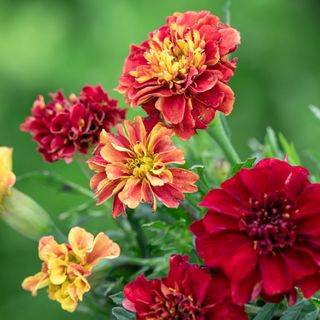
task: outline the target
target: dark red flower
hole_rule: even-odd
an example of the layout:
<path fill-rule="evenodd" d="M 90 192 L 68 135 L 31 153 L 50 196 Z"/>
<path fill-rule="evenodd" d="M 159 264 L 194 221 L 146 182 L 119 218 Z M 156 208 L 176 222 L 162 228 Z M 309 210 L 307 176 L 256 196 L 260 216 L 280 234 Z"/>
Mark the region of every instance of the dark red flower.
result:
<path fill-rule="evenodd" d="M 157 116 L 162 121 L 174 129 L 181 138 L 188 139 L 196 133 L 196 129 L 205 129 L 214 117 L 216 110 L 229 114 L 232 110 L 234 102 L 234 93 L 228 85 L 228 81 L 236 67 L 236 60 L 229 60 L 227 55 L 235 50 L 240 42 L 240 36 L 238 31 L 223 23 L 215 16 L 206 11 L 196 12 L 177 13 L 168 17 L 165 25 L 150 34 L 149 39 L 143 42 L 140 46 L 132 45 L 124 66 L 122 75 L 119 81 L 118 91 L 125 94 L 126 102 L 133 107 L 140 105 L 153 117 Z"/>
<path fill-rule="evenodd" d="M 82 91 L 79 98 L 72 94 L 68 101 L 61 91 L 49 95 L 53 100 L 46 104 L 43 97 L 39 96 L 32 108 L 32 116 L 27 117 L 26 121 L 20 127 L 22 131 L 29 132 L 38 144 L 38 150 L 43 156 L 45 160 L 52 162 L 61 159 L 68 163 L 72 161 L 74 153 L 78 151 L 83 154 L 87 154 L 88 148 L 98 143 L 100 132 L 104 129 L 108 131 L 119 122 L 124 120 L 126 111 L 118 109 L 116 100 L 110 98 L 100 85 L 95 87 L 87 85 L 83 87 Z"/>
<path fill-rule="evenodd" d="M 172 320 L 176 319 L 187 320 L 219 320 L 223 319 L 234 320 L 243 320 L 247 319 L 244 308 L 234 305 L 231 300 L 230 295 L 230 288 L 228 280 L 221 274 L 209 275 L 207 269 L 188 263 L 188 257 L 176 256 L 172 256 L 170 262 L 170 270 L 167 278 L 161 279 L 148 280 L 142 275 L 137 278 L 133 281 L 125 286 L 124 291 L 125 299 L 122 305 L 128 310 L 135 313 L 137 320 L 149 320 L 153 319 Z"/>
<path fill-rule="evenodd" d="M 196 236 L 196 246 L 199 256 L 204 259 L 206 265 L 213 268 L 221 268 L 230 280 L 233 300 L 238 304 L 244 304 L 260 295 L 266 300 L 272 302 L 280 301 L 284 296 L 295 299 L 295 287 L 300 287 L 307 298 L 320 288 L 319 268 L 320 264 L 320 184 L 311 183 L 308 179 L 308 171 L 302 167 L 289 165 L 287 162 L 274 159 L 266 159 L 261 161 L 253 169 L 242 169 L 233 177 L 222 184 L 220 189 L 211 190 L 200 205 L 207 207 L 209 210 L 203 219 L 195 222 L 191 225 L 191 230 Z"/>

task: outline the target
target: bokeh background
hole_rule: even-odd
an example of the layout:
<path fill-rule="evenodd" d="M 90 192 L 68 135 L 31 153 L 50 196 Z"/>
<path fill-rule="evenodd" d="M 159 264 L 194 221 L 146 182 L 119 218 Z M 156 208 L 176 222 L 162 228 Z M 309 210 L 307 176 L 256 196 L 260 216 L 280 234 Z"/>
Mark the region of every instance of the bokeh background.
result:
<path fill-rule="evenodd" d="M 28 135 L 19 131 L 19 125 L 29 113 L 33 101 L 38 94 L 46 94 L 62 87 L 67 94 L 73 92 L 78 93 L 84 84 L 101 84 L 123 103 L 122 97 L 111 90 L 116 86 L 130 43 L 139 43 L 146 38 L 147 33 L 164 23 L 165 17 L 176 11 L 197 10 L 209 10 L 224 18 L 224 0 L 163 0 L 159 1 L 141 0 L 37 0 L 0 0 L 0 144 L 14 147 L 14 165 L 17 176 L 35 170 L 50 170 L 76 182 L 87 185 L 87 180 L 82 175 L 76 163 L 67 166 L 63 163 L 46 164 L 35 150 L 35 145 Z M 237 98 L 234 111 L 228 119 L 233 133 L 233 142 L 243 158 L 249 155 L 248 141 L 252 136 L 262 140 L 268 125 L 284 133 L 287 138 L 295 143 L 302 156 L 319 148 L 319 121 L 309 111 L 308 104 L 320 105 L 320 65 L 319 60 L 320 0 L 315 0 L 231 0 L 231 24 L 241 32 L 242 43 L 237 53 L 239 59 L 237 72 L 231 83 Z M 33 298 L 21 289 L 21 282 L 25 276 L 37 272 L 40 266 L 37 256 L 37 244 L 22 237 L 0 221 L 0 319 L 79 319 L 92 319 L 84 314 L 68 314 L 61 311 L 58 304 L 47 300 L 45 291 L 37 298 Z M 82 197 L 64 192 L 40 179 L 20 182 L 17 187 L 36 199 L 63 228 L 65 223 L 57 218 L 60 213 L 82 201 Z M 107 228 L 113 221 L 98 218 L 94 220 L 95 227 Z"/>

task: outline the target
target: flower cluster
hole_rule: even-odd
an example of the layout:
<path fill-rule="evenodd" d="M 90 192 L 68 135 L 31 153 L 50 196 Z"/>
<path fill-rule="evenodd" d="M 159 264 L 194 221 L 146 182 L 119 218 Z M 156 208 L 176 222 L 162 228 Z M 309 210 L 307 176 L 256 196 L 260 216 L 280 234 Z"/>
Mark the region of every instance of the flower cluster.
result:
<path fill-rule="evenodd" d="M 183 139 L 188 139 L 196 133 L 196 129 L 205 129 L 215 116 L 215 112 L 220 111 L 228 115 L 232 110 L 234 102 L 234 93 L 227 83 L 236 68 L 236 61 L 228 59 L 227 55 L 235 50 L 240 42 L 240 36 L 238 31 L 223 23 L 215 16 L 206 11 L 197 12 L 177 13 L 167 18 L 166 24 L 150 34 L 148 39 L 138 46 L 132 44 L 130 54 L 125 62 L 122 75 L 119 81 L 118 91 L 125 94 L 126 102 L 133 107 L 141 105 L 151 117 L 155 117 L 169 126 Z"/>
<path fill-rule="evenodd" d="M 150 204 L 155 212 L 156 209 L 156 197 L 167 207 L 176 208 L 180 204 L 178 203 L 184 200 L 184 193 L 189 192 L 195 192 L 197 188 L 194 183 L 198 180 L 198 176 L 194 173 L 185 169 L 168 167 L 170 164 L 184 164 L 184 156 L 183 151 L 176 148 L 172 143 L 171 138 L 174 132 L 158 123 L 149 132 L 140 116 L 136 117 L 134 122 L 125 121 L 123 126 L 119 125 L 117 128 L 117 135 L 103 131 L 101 135 L 99 148 L 97 148 L 95 157 L 88 161 L 89 167 L 97 172 L 91 180 L 91 187 L 96 193 L 100 204 L 114 195 L 113 217 L 116 217 L 124 211 L 126 205 L 130 208 L 135 208 L 143 201 Z"/>
<path fill-rule="evenodd" d="M 167 277 L 162 279 L 147 280 L 143 275 L 140 276 L 125 286 L 124 291 L 125 299 L 123 303 L 124 308 L 135 313 L 137 320 L 159 319 L 168 320 L 174 319 L 191 320 L 219 320 L 223 319 L 232 320 L 246 320 L 247 316 L 243 307 L 234 305 L 230 296 L 230 284 L 223 274 L 219 273 L 210 275 L 207 269 L 188 263 L 188 258 L 177 255 L 171 257 L 170 264 L 170 269 Z"/>
<path fill-rule="evenodd" d="M 12 171 L 12 149 L 7 147 L 0 147 L 0 207 L 4 197 L 8 194 L 10 189 L 15 183 L 16 178 L 13 172 Z"/>
<path fill-rule="evenodd" d="M 39 257 L 43 262 L 41 271 L 35 275 L 25 279 L 22 285 L 25 290 L 31 291 L 32 295 L 36 295 L 38 290 L 44 287 L 48 286 L 48 295 L 50 299 L 58 301 L 64 310 L 71 312 L 76 309 L 78 301 L 82 299 L 84 294 L 90 290 L 90 286 L 86 278 L 91 275 L 93 267 L 102 259 L 112 259 L 118 257 L 120 253 L 120 249 L 118 245 L 109 239 L 104 233 L 99 233 L 95 239 L 93 235 L 78 227 L 74 227 L 70 231 L 68 239 L 69 244 L 58 244 L 52 236 L 47 236 L 40 239 L 39 244 Z"/>
<path fill-rule="evenodd" d="M 38 142 L 38 150 L 43 156 L 45 160 L 50 162 L 62 159 L 67 163 L 71 162 L 75 153 L 78 152 L 85 154 L 91 146 L 97 144 L 102 129 L 108 131 L 117 123 L 125 119 L 125 110 L 120 110 L 117 106 L 117 101 L 110 98 L 101 86 L 84 86 L 78 98 L 73 93 L 68 100 L 61 91 L 50 95 L 52 101 L 46 104 L 43 97 L 39 95 L 32 108 L 32 113 L 21 126 L 21 130 L 28 132 L 32 135 L 34 141 Z"/>
<path fill-rule="evenodd" d="M 125 95 L 126 102 L 133 107 L 140 106 L 148 113 L 145 119 L 138 116 L 132 122 L 125 120 L 125 111 L 118 109 L 116 100 L 110 99 L 102 87 L 85 86 L 79 97 L 72 95 L 67 100 L 61 91 L 51 95 L 52 100 L 46 105 L 42 96 L 34 104 L 31 115 L 20 128 L 31 133 L 45 159 L 51 162 L 62 158 L 67 163 L 72 161 L 75 152 L 88 153 L 89 148 L 96 145 L 92 158 L 86 162 L 94 174 L 89 182 L 100 204 L 113 197 L 113 218 L 125 213 L 126 208 L 135 209 L 144 201 L 156 212 L 158 200 L 167 208 L 177 208 L 185 198 L 185 193 L 196 193 L 198 176 L 192 171 L 175 166 L 185 164 L 184 152 L 173 144 L 172 138 L 176 134 L 186 141 L 200 129 L 206 129 L 218 111 L 228 115 L 232 110 L 235 98 L 228 81 L 236 69 L 236 59 L 229 60 L 228 54 L 235 51 L 240 42 L 239 32 L 206 11 L 177 13 L 167 18 L 166 24 L 150 34 L 148 39 L 138 46 L 133 44 L 126 60 L 117 90 Z M 133 312 L 138 320 L 164 319 L 201 320 L 248 320 L 244 306 L 259 297 L 269 302 L 279 302 L 285 298 L 291 303 L 296 302 L 298 287 L 306 298 L 310 298 L 320 287 L 320 184 L 310 182 L 308 170 L 298 166 L 292 166 L 288 162 L 270 158 L 262 160 L 252 168 L 242 168 L 232 177 L 222 183 L 220 188 L 209 191 L 200 205 L 208 209 L 205 216 L 191 224 L 190 229 L 195 236 L 195 251 L 203 261 L 203 265 L 190 264 L 188 256 L 171 255 L 170 269 L 166 277 L 149 280 L 142 275 L 125 285 L 121 313 Z M 73 227 L 69 234 L 68 243 L 58 244 L 52 235 L 41 238 L 39 244 L 39 256 L 43 263 L 41 272 L 24 280 L 23 288 L 36 295 L 39 288 L 48 287 L 49 298 L 58 301 L 65 310 L 72 312 L 90 289 L 88 279 L 99 260 L 119 257 L 120 247 L 101 232 L 96 238 L 80 227 Z M 155 245 L 144 243 L 143 229 L 135 221 L 128 219 L 145 260 L 135 256 L 126 256 L 124 260 L 142 265 L 144 270 L 159 274 L 163 266 L 153 265 L 160 257 L 153 258 L 150 253 Z M 0 147 L 0 203 L 16 180 L 11 170 L 11 149 Z M 231 161 L 238 158 L 226 134 L 218 139 L 216 125 L 211 133 Z M 227 177 L 231 165 L 222 160 L 212 169 L 219 182 Z M 11 226 L 27 225 L 20 216 L 6 209 L 6 219 Z M 28 201 L 15 191 L 12 200 L 20 203 L 19 211 Z M 193 202 L 182 208 L 191 218 L 195 206 Z M 25 234 L 39 234 L 24 229 L 15 227 Z M 122 227 L 125 240 L 129 239 L 126 226 Z M 46 227 L 52 221 L 42 214 Z M 42 212 L 33 204 L 25 206 Z M 201 191 L 207 186 L 205 182 L 201 187 Z M 116 125 L 116 132 L 109 131 Z M 38 220 L 38 212 L 33 221 Z"/>
<path fill-rule="evenodd" d="M 296 292 L 295 287 L 299 287 L 307 298 L 311 297 L 320 287 L 320 258 L 319 254 L 320 238 L 320 184 L 313 184 L 308 179 L 308 171 L 301 167 L 289 165 L 287 162 L 274 159 L 264 159 L 251 169 L 242 169 L 233 177 L 222 184 L 221 189 L 214 189 L 208 193 L 201 204 L 209 209 L 205 217 L 191 225 L 191 231 L 196 235 L 196 246 L 199 256 L 204 259 L 206 265 L 212 268 L 221 268 L 231 282 L 233 300 L 240 305 L 256 299 L 259 294 L 266 300 L 272 302 L 280 302 L 285 295 L 293 302 L 296 298 Z"/>

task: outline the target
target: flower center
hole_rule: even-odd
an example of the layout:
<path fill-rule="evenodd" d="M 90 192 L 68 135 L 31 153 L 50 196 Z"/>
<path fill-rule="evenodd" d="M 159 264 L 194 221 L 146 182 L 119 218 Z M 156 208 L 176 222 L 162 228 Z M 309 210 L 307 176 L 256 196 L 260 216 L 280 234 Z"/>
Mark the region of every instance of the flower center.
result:
<path fill-rule="evenodd" d="M 144 54 L 144 58 L 148 61 L 148 65 L 140 66 L 134 71 L 130 71 L 130 75 L 134 76 L 138 82 L 142 83 L 152 79 L 157 79 L 159 83 L 168 82 L 170 89 L 174 84 L 178 85 L 187 81 L 188 75 L 192 68 L 199 69 L 204 65 L 205 57 L 204 49 L 205 43 L 204 39 L 201 39 L 199 32 L 200 31 L 188 29 L 183 26 L 177 26 L 175 23 L 170 26 L 170 35 L 160 40 L 161 35 L 158 31 L 149 42 L 150 49 Z"/>
<path fill-rule="evenodd" d="M 147 319 L 176 320 L 195 320 L 200 318 L 201 314 L 201 306 L 196 303 L 191 296 L 185 296 L 184 294 L 177 292 L 173 289 L 169 288 L 170 293 L 166 294 L 165 297 L 159 298 L 159 302 L 154 306 L 152 311 L 150 315 L 148 315 Z"/>
<path fill-rule="evenodd" d="M 137 144 L 133 149 L 133 154 L 132 158 L 127 159 L 127 165 L 131 170 L 133 176 L 134 174 L 134 176 L 142 179 L 146 177 L 149 172 L 153 169 L 154 169 L 154 160 L 152 155 L 148 154 L 148 153 L 145 147 L 141 144 Z"/>
<path fill-rule="evenodd" d="M 265 194 L 264 198 L 261 201 L 250 198 L 247 207 L 243 209 L 242 218 L 240 221 L 240 229 L 248 234 L 253 239 L 254 247 L 255 249 L 260 251 L 261 254 L 266 254 L 272 252 L 276 249 L 292 245 L 296 237 L 295 226 L 291 219 L 294 208 L 292 201 L 287 198 L 285 194 L 281 192 L 269 195 Z"/>

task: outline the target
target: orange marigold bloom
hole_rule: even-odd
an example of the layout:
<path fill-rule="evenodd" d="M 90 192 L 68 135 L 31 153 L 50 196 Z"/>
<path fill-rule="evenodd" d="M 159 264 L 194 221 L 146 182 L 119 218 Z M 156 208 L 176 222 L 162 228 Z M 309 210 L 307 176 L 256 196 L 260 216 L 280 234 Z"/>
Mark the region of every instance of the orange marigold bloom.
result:
<path fill-rule="evenodd" d="M 150 116 L 156 117 L 174 130 L 182 139 L 188 139 L 195 134 L 197 129 L 206 129 L 218 110 L 226 114 L 231 114 L 235 98 L 234 94 L 228 83 L 236 67 L 236 59 L 229 60 L 228 54 L 235 51 L 240 42 L 240 36 L 239 32 L 227 24 L 222 23 L 219 18 L 206 11 L 194 12 L 176 13 L 172 16 L 167 17 L 165 25 L 150 33 L 148 39 L 140 44 L 131 46 L 129 55 L 125 62 L 117 90 L 125 95 L 126 102 L 133 107 L 141 105 Z"/>
<path fill-rule="evenodd" d="M 86 278 L 91 275 L 93 267 L 102 259 L 112 259 L 118 257 L 120 253 L 120 247 L 101 232 L 95 237 L 90 233 L 79 227 L 75 227 L 70 230 L 68 238 L 69 244 L 58 244 L 52 236 L 47 236 L 40 239 L 39 244 L 39 258 L 43 261 L 41 272 L 27 278 L 23 282 L 22 287 L 31 292 L 33 296 L 37 295 L 37 290 L 42 288 L 48 286 L 48 295 L 50 299 L 58 301 L 63 309 L 72 313 L 76 308 L 79 300 L 82 301 L 84 294 L 90 290 L 90 286 Z"/>
<path fill-rule="evenodd" d="M 184 153 L 173 145 L 171 138 L 174 132 L 158 123 L 149 131 L 139 115 L 132 123 L 125 121 L 123 126 L 119 125 L 117 129 L 117 135 L 103 131 L 100 137 L 100 145 L 96 151 L 95 157 L 88 161 L 89 167 L 97 172 L 91 180 L 91 187 L 95 192 L 100 204 L 114 195 L 113 212 L 114 219 L 125 210 L 125 206 L 134 209 L 143 201 L 150 204 L 156 211 L 156 197 L 166 206 L 172 208 L 178 207 L 180 202 L 184 200 L 184 193 L 189 193 L 197 191 L 195 184 L 198 178 L 196 174 L 185 169 L 168 167 L 173 164 L 184 164 Z"/>

